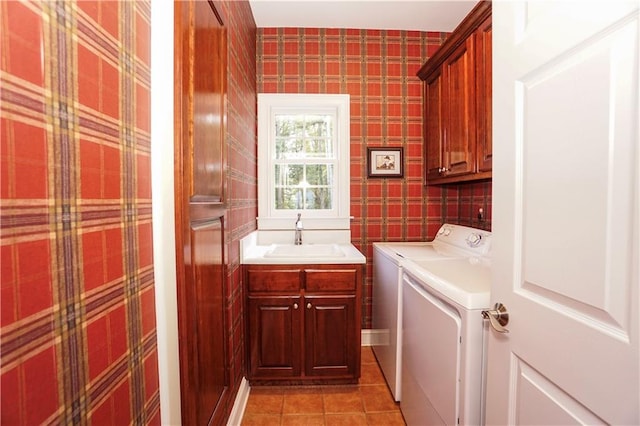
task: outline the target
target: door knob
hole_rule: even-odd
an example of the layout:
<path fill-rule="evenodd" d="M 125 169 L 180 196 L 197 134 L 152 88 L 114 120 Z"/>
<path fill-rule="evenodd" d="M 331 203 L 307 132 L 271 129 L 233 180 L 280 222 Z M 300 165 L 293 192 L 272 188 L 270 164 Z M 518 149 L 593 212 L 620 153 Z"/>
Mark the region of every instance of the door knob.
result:
<path fill-rule="evenodd" d="M 509 319 L 509 315 L 505 306 L 501 303 L 496 303 L 493 310 L 483 310 L 481 313 L 484 319 L 488 319 L 491 325 L 494 330 L 500 333 L 507 333 L 510 331 L 504 327 L 508 324 Z"/>
<path fill-rule="evenodd" d="M 306 307 L 307 309 L 311 309 L 312 305 L 311 303 L 307 303 Z"/>
<path fill-rule="evenodd" d="M 298 309 L 299 306 L 298 303 L 294 303 L 293 306 L 294 309 Z"/>

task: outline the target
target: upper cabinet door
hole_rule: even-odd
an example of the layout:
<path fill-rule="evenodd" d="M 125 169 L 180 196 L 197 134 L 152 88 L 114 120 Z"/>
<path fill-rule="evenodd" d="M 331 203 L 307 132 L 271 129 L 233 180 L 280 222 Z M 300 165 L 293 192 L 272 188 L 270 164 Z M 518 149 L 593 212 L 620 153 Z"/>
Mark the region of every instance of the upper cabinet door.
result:
<path fill-rule="evenodd" d="M 442 105 L 442 94 L 443 86 L 441 69 L 439 69 L 428 77 L 425 83 L 424 103 L 425 107 L 424 123 L 425 167 L 426 179 L 429 180 L 440 177 L 443 165 L 444 135 L 443 121 L 441 103 Z"/>
<path fill-rule="evenodd" d="M 469 38 L 455 50 L 451 56 L 446 60 L 443 68 L 446 93 L 443 104 L 445 127 L 445 144 L 444 155 L 445 159 L 444 172 L 446 176 L 453 176 L 470 173 L 475 170 L 474 157 L 476 140 L 475 113 L 475 91 L 474 48 L 473 39 Z"/>
<path fill-rule="evenodd" d="M 476 101 L 477 123 L 477 172 L 488 172 L 492 170 L 492 20 L 490 16 L 482 22 L 474 35 L 475 39 L 476 58 L 475 62 L 476 70 Z"/>

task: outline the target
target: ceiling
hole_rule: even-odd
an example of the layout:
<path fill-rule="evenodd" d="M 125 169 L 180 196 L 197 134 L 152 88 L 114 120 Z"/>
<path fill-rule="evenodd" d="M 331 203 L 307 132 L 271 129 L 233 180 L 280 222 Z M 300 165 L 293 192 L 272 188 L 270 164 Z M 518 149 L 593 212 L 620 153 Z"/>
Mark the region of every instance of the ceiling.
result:
<path fill-rule="evenodd" d="M 343 28 L 364 29 L 387 29 L 450 32 L 459 24 L 477 2 L 477 0 L 464 1 L 460 0 L 320 0 L 249 0 L 256 24 L 258 28 L 275 27 Z"/>

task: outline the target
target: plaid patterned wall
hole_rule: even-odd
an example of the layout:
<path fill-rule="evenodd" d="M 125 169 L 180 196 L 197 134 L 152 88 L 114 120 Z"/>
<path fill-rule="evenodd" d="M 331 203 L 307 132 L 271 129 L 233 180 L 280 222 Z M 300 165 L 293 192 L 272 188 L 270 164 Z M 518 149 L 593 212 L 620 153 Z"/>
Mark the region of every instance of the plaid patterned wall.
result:
<path fill-rule="evenodd" d="M 348 93 L 351 97 L 351 212 L 354 217 L 351 229 L 353 242 L 366 256 L 368 260 L 364 292 L 363 327 L 369 329 L 371 314 L 371 271 L 372 243 L 380 241 L 420 241 L 433 238 L 442 221 L 442 190 L 438 187 L 423 187 L 422 116 L 422 83 L 415 74 L 429 56 L 433 54 L 444 40 L 447 33 L 378 30 L 277 28 L 259 28 L 257 44 L 257 69 L 258 91 L 266 93 Z M 404 178 L 367 178 L 366 149 L 373 146 L 404 147 Z"/>
<path fill-rule="evenodd" d="M 152 254 L 150 170 L 150 2 L 24 1 L 0 2 L 2 24 L 0 52 L 1 116 L 1 290 L 1 418 L 2 424 L 160 424 Z"/>
<path fill-rule="evenodd" d="M 443 193 L 442 203 L 443 207 L 443 222 L 453 223 L 491 231 L 492 221 L 492 190 L 491 181 L 481 181 L 447 186 Z M 484 218 L 478 219 L 478 213 L 479 207 L 483 209 Z"/>

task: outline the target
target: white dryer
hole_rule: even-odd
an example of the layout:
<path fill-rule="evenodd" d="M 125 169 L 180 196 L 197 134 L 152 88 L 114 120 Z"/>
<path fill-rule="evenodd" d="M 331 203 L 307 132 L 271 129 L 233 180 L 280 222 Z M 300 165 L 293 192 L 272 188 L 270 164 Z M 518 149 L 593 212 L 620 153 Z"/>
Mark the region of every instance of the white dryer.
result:
<path fill-rule="evenodd" d="M 484 419 L 484 402 L 487 324 L 480 313 L 488 308 L 490 299 L 491 270 L 489 258 L 471 257 L 466 259 L 453 259 L 429 261 L 406 261 L 403 266 L 402 288 L 403 317 L 402 348 L 401 409 L 407 425 L 481 425 Z M 484 234 L 481 238 L 488 238 L 490 234 Z"/>
<path fill-rule="evenodd" d="M 390 389 L 396 401 L 401 401 L 402 325 L 402 285 L 403 263 L 409 260 L 465 259 L 472 256 L 486 256 L 490 247 L 489 241 L 486 237 L 481 243 L 472 247 L 466 242 L 476 235 L 489 235 L 484 231 L 459 225 L 443 224 L 432 242 L 411 242 L 373 243 L 373 270 L 372 327 L 373 337 L 372 348 Z"/>

